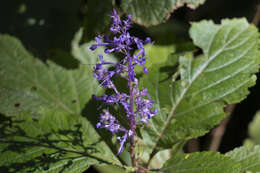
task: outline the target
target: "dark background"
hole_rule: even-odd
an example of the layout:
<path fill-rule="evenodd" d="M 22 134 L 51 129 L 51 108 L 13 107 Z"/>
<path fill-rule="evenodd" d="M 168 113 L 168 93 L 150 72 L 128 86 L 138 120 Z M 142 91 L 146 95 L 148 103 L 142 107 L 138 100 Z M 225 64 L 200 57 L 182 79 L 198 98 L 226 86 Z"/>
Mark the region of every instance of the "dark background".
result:
<path fill-rule="evenodd" d="M 0 33 L 10 34 L 17 37 L 22 41 L 26 48 L 36 56 L 43 60 L 50 59 L 57 61 L 63 57 L 58 57 L 62 51 L 66 52 L 70 52 L 70 43 L 74 34 L 83 23 L 87 13 L 87 7 L 90 1 L 78 0 L 46 0 L 42 1 L 24 0 L 13 0 L 11 1 L 2 1 L 0 8 Z M 210 19 L 217 23 L 224 18 L 245 17 L 249 22 L 253 21 L 258 24 L 257 17 L 258 13 L 257 8 L 258 0 L 206 0 L 206 3 L 195 10 L 191 10 L 185 6 L 178 9 L 172 13 L 170 18 L 167 23 L 177 24 L 183 37 L 189 39 L 187 33 L 191 21 L 198 21 L 204 19 Z M 259 89 L 260 89 L 259 78 L 255 87 L 250 89 L 251 92 L 247 99 L 236 105 L 229 121 L 220 146 L 219 151 L 223 153 L 242 145 L 244 140 L 248 136 L 247 131 L 248 125 L 256 112 L 260 107 L 259 101 L 260 95 Z M 210 134 L 200 138 L 199 137 L 200 150 L 205 150 L 208 146 L 208 141 Z M 147 34 L 147 29 L 139 26 L 135 26 L 134 31 L 141 36 Z M 93 167 L 86 172 L 95 172 Z M 95 0 L 101 3 L 105 0 Z M 258 72 L 258 77 L 260 77 Z"/>

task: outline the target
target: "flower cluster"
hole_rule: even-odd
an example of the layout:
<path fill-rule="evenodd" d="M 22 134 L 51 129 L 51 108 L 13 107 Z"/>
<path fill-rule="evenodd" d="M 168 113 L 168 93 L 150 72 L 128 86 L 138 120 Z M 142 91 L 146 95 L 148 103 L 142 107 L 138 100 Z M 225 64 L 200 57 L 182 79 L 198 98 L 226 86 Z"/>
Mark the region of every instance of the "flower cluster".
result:
<path fill-rule="evenodd" d="M 104 88 L 108 88 L 114 90 L 114 95 L 104 95 L 100 97 L 94 96 L 95 99 L 103 102 L 109 105 L 120 104 L 122 105 L 126 113 L 126 119 L 128 120 L 130 129 L 124 128 L 108 110 L 104 110 L 104 114 L 100 114 L 100 122 L 95 126 L 98 128 L 106 128 L 114 134 L 118 135 L 117 139 L 120 141 L 120 146 L 118 153 L 122 152 L 124 144 L 128 138 L 132 138 L 135 133 L 135 130 L 138 123 L 147 123 L 149 119 L 157 113 L 157 110 L 152 110 L 154 103 L 150 98 L 147 89 L 138 90 L 138 81 L 134 69 L 136 65 L 142 66 L 144 73 L 149 73 L 145 65 L 146 57 L 144 46 L 147 43 L 151 41 L 149 37 L 144 41 L 129 34 L 128 30 L 131 26 L 131 15 L 128 15 L 127 20 L 121 20 L 115 9 L 112 13 L 110 16 L 112 20 L 112 25 L 109 30 L 114 34 L 113 40 L 106 36 L 102 37 L 98 35 L 95 39 L 96 43 L 89 48 L 93 50 L 100 46 L 106 46 L 105 54 L 114 53 L 120 53 L 124 55 L 123 59 L 117 63 L 105 61 L 102 55 L 99 55 L 100 62 L 94 68 L 94 76 Z M 113 82 L 113 76 L 123 76 L 128 82 L 129 93 L 123 93 L 119 92 Z M 132 55 L 131 52 L 137 48 L 139 52 L 135 55 Z M 107 70 L 106 65 L 113 66 L 112 70 Z M 127 73 L 127 76 L 122 75 Z"/>

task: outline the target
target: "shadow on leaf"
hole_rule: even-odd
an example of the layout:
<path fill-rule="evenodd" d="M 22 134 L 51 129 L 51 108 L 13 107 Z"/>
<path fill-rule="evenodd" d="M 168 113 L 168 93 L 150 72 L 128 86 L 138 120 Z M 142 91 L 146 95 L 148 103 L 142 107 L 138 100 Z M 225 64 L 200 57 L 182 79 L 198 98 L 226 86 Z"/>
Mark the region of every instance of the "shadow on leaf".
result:
<path fill-rule="evenodd" d="M 95 127 L 99 120 L 99 115 L 102 111 L 102 110 L 106 108 L 106 105 L 102 105 L 102 103 L 93 99 L 91 99 L 85 106 L 82 112 L 83 117 L 87 118 L 87 120 L 91 123 L 93 127 Z M 117 155 L 118 149 L 116 146 L 116 145 L 112 140 L 112 134 L 108 131 L 105 129 L 98 129 L 97 132 L 112 151 L 115 154 L 113 155 Z M 120 162 L 126 164 L 125 160 L 120 157 L 120 156 L 116 158 L 118 158 Z M 114 114 L 116 110 L 111 107 L 110 106 L 110 110 L 113 115 L 116 115 Z"/>
<path fill-rule="evenodd" d="M 28 133 L 28 120 L 19 120 L 5 116 L 0 114 L 0 118 L 1 122 L 0 127 L 0 147 L 1 151 L 0 172 L 10 173 L 25 172 L 46 171 L 51 169 L 55 172 L 67 172 L 75 162 L 86 159 L 90 163 L 107 163 L 107 162 L 93 155 L 99 152 L 95 147 L 98 143 L 102 142 L 100 140 L 89 144 L 84 143 L 83 137 L 82 124 L 76 123 L 72 127 L 67 129 L 65 128 L 61 129 L 57 128 L 50 128 L 49 132 L 37 133 L 39 134 L 34 133 L 32 128 L 32 133 Z M 39 131 L 42 131 L 38 120 L 32 120 L 29 124 L 39 125 Z"/>

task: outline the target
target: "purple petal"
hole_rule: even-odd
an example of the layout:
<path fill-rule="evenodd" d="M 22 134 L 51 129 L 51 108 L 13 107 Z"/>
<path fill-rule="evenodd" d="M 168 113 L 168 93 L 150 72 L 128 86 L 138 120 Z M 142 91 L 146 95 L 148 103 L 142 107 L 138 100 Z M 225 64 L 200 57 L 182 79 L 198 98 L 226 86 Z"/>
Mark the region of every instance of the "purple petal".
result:
<path fill-rule="evenodd" d="M 102 39 L 100 35 L 99 34 L 96 38 L 95 36 L 95 41 L 98 43 L 100 43 L 101 39 Z"/>
<path fill-rule="evenodd" d="M 99 46 L 96 44 L 95 44 L 91 46 L 90 49 L 91 50 L 93 51 L 94 50 Z"/>
<path fill-rule="evenodd" d="M 146 44 L 150 42 L 151 42 L 151 38 L 149 37 L 147 37 L 144 42 L 144 44 Z"/>
<path fill-rule="evenodd" d="M 122 153 L 124 144 L 126 141 L 128 135 L 127 134 L 126 132 L 124 136 L 123 135 L 123 140 L 122 137 L 120 137 L 116 138 L 120 141 L 120 148 L 118 149 L 118 153 L 116 154 L 118 154 Z"/>
<path fill-rule="evenodd" d="M 114 49 L 105 49 L 104 53 L 105 52 L 107 54 L 108 54 L 114 51 Z"/>

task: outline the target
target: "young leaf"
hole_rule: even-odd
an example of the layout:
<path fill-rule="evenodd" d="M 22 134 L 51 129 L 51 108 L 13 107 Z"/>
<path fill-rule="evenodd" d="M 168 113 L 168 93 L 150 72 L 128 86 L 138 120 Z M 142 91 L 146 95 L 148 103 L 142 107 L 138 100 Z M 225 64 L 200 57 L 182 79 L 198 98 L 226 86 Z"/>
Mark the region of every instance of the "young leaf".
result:
<path fill-rule="evenodd" d="M 77 116 L 73 116 L 65 112 L 52 111 L 43 109 L 41 109 L 38 116 L 32 117 L 32 115 L 26 113 L 12 118 L 1 116 L 0 133 L 0 169 L 5 172 L 74 172 L 76 173 L 85 171 L 91 164 L 113 164 L 120 165 L 117 159 L 91 126 L 91 124 L 84 118 Z"/>
<path fill-rule="evenodd" d="M 82 40 L 83 34 L 83 28 L 80 28 L 78 32 L 76 32 L 71 44 L 72 50 L 71 52 L 74 57 L 75 58 L 82 64 L 87 66 L 92 67 L 98 62 L 97 59 L 98 55 L 101 54 L 101 55 L 104 54 L 104 47 L 99 47 L 94 51 L 90 51 L 91 44 L 92 45 L 96 43 L 96 42 L 93 41 L 86 43 L 80 45 L 80 41 Z M 116 60 L 116 59 L 113 55 L 109 54 L 107 54 L 104 56 L 104 60 L 111 62 L 115 62 Z"/>
<path fill-rule="evenodd" d="M 147 68 L 149 68 L 154 64 L 160 64 L 167 61 L 169 54 L 173 53 L 176 50 L 175 45 L 169 45 L 165 46 L 157 45 L 148 44 L 144 46 L 146 53 L 147 57 L 148 57 L 145 64 Z M 136 66 L 135 71 L 138 72 L 143 73 L 143 68 L 140 66 Z M 158 58 L 159 57 L 161 58 Z"/>
<path fill-rule="evenodd" d="M 151 164 L 149 165 L 151 169 L 160 169 L 163 165 L 171 156 L 171 150 L 169 149 L 165 150 L 163 150 L 159 152 L 155 155 L 151 161 Z"/>
<path fill-rule="evenodd" d="M 194 9 L 195 8 L 201 4 L 203 4 L 205 0 L 179 0 L 181 1 L 175 0 L 154 1 L 152 0 L 132 0 L 130 1 L 126 0 L 122 0 L 121 5 L 122 8 L 125 13 L 134 15 L 133 16 L 133 20 L 137 23 L 147 26 L 154 25 L 161 23 L 167 19 L 170 15 L 171 12 L 185 4 L 189 7 Z"/>
<path fill-rule="evenodd" d="M 240 169 L 240 165 L 231 159 L 222 155 L 218 153 L 210 152 L 200 152 L 202 153 L 197 152 L 199 153 L 194 153 L 182 155 L 177 156 L 170 159 L 166 162 L 161 170 L 160 170 L 156 172 L 163 173 L 180 173 L 178 172 L 187 173 L 238 173 Z"/>
<path fill-rule="evenodd" d="M 190 31 L 191 38 L 195 44 L 203 50 L 204 55 L 194 59 L 190 53 L 179 57 L 179 71 L 180 79 L 174 82 L 171 72 L 177 69 L 169 65 L 165 66 L 154 66 L 150 69 L 149 74 L 143 77 L 141 82 L 149 91 L 159 110 L 159 114 L 152 118 L 150 126 L 142 130 L 144 136 L 149 136 L 150 145 L 153 149 L 152 156 L 160 149 L 170 148 L 174 144 L 196 137 L 203 135 L 210 129 L 220 122 L 225 116 L 223 109 L 226 104 L 239 102 L 245 98 L 249 93 L 248 88 L 255 84 L 256 76 L 253 74 L 258 71 L 259 63 L 258 40 L 259 35 L 256 28 L 248 23 L 245 19 L 236 19 L 232 20 L 223 20 L 219 26 L 210 21 L 204 21 L 192 24 Z"/>
<path fill-rule="evenodd" d="M 253 173 L 258 173 L 256 172 L 260 170 L 260 146 L 258 145 L 252 147 L 248 147 L 242 146 L 244 147 L 237 148 L 225 154 L 229 157 L 241 164 L 241 172 L 251 171 Z"/>

